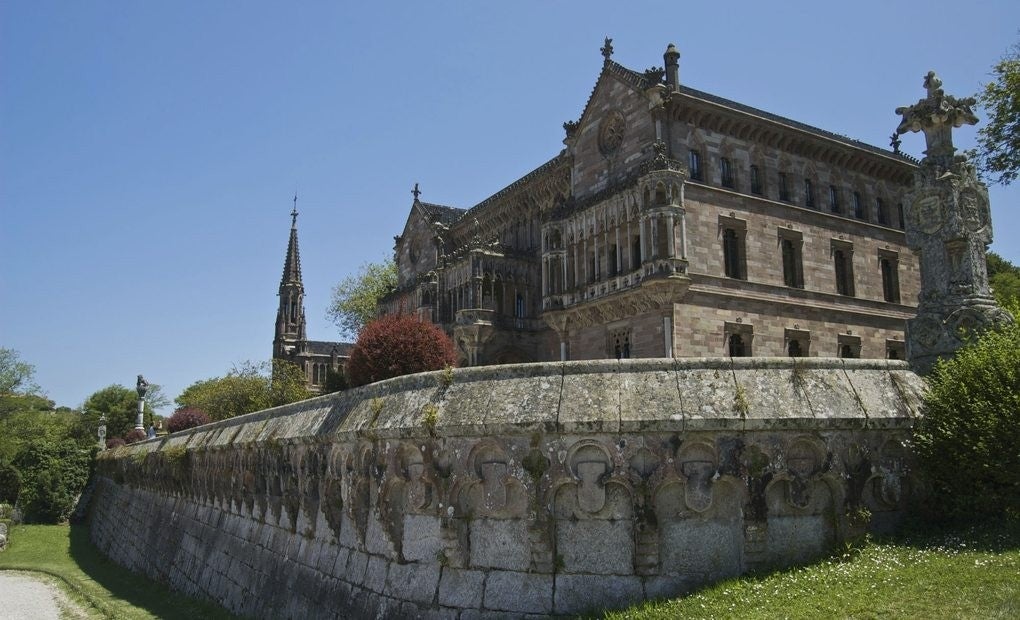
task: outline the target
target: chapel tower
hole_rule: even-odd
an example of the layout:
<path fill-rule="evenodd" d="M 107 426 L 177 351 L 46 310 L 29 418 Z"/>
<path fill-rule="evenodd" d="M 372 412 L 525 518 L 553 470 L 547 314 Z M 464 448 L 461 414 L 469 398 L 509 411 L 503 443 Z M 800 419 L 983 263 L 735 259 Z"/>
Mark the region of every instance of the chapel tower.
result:
<path fill-rule="evenodd" d="M 302 282 L 296 223 L 297 214 L 296 207 L 297 196 L 294 196 L 294 209 L 291 211 L 292 223 L 282 276 L 278 292 L 279 304 L 275 332 L 273 358 L 281 358 L 294 351 L 300 342 L 306 340 L 306 322 L 303 301 L 304 291 Z"/>

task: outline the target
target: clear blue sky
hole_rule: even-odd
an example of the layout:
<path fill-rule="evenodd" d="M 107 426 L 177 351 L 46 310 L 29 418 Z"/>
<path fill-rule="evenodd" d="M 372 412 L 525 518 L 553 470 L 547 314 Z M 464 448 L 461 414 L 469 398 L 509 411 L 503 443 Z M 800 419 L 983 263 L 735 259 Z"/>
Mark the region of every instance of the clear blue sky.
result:
<path fill-rule="evenodd" d="M 547 160 L 562 148 L 562 121 L 578 118 L 602 65 L 599 49 L 606 34 L 614 38 L 615 60 L 637 70 L 660 64 L 666 44 L 675 42 L 681 52 L 681 81 L 691 86 L 883 147 L 899 121 L 893 110 L 923 97 L 922 75 L 931 68 L 940 73 L 948 93 L 968 96 L 987 80 L 989 68 L 1019 38 L 1020 2 L 991 2 L 528 2 L 59 2 L 5 0 L 0 8 L 0 344 L 17 350 L 37 368 L 37 381 L 59 405 L 78 406 L 91 392 L 115 382 L 130 386 L 139 372 L 174 396 L 195 380 L 225 374 L 236 362 L 269 358 L 292 196 L 298 192 L 299 226 L 310 338 L 332 341 L 339 333 L 324 317 L 331 287 L 362 263 L 387 257 L 405 219 L 415 181 L 428 201 L 468 208 Z M 992 189 L 995 251 L 1020 264 L 1020 185 Z M 923 137 L 906 136 L 903 150 L 920 155 Z M 958 132 L 957 146 L 973 145 L 973 128 Z"/>

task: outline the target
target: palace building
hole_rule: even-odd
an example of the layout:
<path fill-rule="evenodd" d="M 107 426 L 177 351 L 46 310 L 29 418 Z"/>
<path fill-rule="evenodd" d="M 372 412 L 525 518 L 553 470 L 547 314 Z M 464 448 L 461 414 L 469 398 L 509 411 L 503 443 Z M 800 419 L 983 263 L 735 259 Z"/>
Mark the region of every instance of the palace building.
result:
<path fill-rule="evenodd" d="M 914 316 L 920 281 L 917 260 L 905 243 L 902 202 L 912 183 L 917 161 L 894 150 L 881 149 L 688 87 L 679 78 L 679 52 L 670 44 L 664 55 L 664 68 L 636 72 L 613 61 L 611 39 L 605 40 L 603 68 L 578 120 L 565 123 L 564 149 L 526 175 L 467 210 L 422 201 L 416 185 L 409 216 L 394 248 L 399 287 L 381 302 L 383 312 L 413 312 L 444 327 L 453 337 L 464 365 L 537 361 L 645 357 L 781 356 L 903 358 L 906 320 Z M 299 272 L 296 288 L 285 269 L 276 350 L 295 356 L 319 354 L 305 336 L 291 301 L 301 296 Z M 291 229 L 295 265 L 297 260 L 296 233 Z"/>

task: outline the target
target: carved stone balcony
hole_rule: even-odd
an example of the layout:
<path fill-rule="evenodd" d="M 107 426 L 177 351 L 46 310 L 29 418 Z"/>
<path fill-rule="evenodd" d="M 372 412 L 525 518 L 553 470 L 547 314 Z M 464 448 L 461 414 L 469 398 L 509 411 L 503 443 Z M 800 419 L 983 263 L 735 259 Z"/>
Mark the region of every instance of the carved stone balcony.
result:
<path fill-rule="evenodd" d="M 686 278 L 688 261 L 680 258 L 658 258 L 645 261 L 637 270 L 588 283 L 560 294 L 552 294 L 543 298 L 543 310 L 557 310 L 588 302 L 595 301 L 624 290 L 639 287 L 643 282 L 654 279 L 671 278 Z"/>

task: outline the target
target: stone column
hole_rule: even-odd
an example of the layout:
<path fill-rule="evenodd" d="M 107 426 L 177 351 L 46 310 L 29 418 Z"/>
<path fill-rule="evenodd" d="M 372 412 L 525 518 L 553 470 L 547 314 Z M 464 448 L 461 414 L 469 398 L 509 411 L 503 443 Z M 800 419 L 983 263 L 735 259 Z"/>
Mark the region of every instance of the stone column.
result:
<path fill-rule="evenodd" d="M 676 258 L 676 246 L 675 233 L 674 218 L 671 212 L 666 218 L 667 246 L 667 250 L 668 258 Z"/>
<path fill-rule="evenodd" d="M 993 238 L 987 189 L 977 178 L 974 165 L 963 156 L 956 155 L 951 133 L 952 128 L 978 122 L 970 107 L 977 102 L 972 98 L 958 99 L 943 92 L 941 80 L 930 71 L 923 82 L 928 96 L 912 106 L 897 108 L 903 119 L 893 136 L 921 130 L 925 135 L 927 148 L 915 175 L 914 184 L 905 201 L 906 218 L 905 227 L 907 243 L 919 256 L 921 287 L 917 316 L 907 322 L 907 356 L 916 372 L 927 373 L 938 359 L 950 356 L 978 332 L 989 326 L 1013 321 L 1012 317 L 996 305 L 988 285 L 985 258 L 986 248 Z"/>

